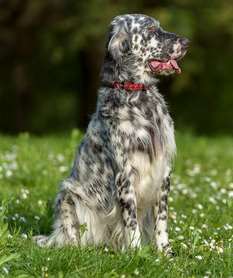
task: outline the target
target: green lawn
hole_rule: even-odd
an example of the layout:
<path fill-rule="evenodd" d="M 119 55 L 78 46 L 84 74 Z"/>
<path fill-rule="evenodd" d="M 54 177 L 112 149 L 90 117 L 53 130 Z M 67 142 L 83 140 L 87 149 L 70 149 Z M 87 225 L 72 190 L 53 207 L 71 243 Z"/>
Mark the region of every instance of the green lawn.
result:
<path fill-rule="evenodd" d="M 172 258 L 167 258 L 158 253 L 151 247 L 144 247 L 140 251 L 114 252 L 105 248 L 84 248 L 41 249 L 31 242 L 31 236 L 40 233 L 49 233 L 52 221 L 52 205 L 60 180 L 68 175 L 74 155 L 75 149 L 82 135 L 77 131 L 73 131 L 71 135 L 66 136 L 32 137 L 26 133 L 16 137 L 0 137 L 0 277 L 166 277 L 233 277 L 233 152 L 233 138 L 219 137 L 213 138 L 197 137 L 186 134 L 177 133 L 178 152 L 170 197 L 169 221 L 170 225 L 170 237 L 176 256 Z"/>

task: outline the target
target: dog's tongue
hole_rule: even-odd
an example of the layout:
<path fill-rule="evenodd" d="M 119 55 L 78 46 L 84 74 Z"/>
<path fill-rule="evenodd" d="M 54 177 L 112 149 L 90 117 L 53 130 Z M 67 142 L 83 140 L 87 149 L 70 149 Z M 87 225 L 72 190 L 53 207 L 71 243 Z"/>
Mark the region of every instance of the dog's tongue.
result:
<path fill-rule="evenodd" d="M 179 66 L 176 61 L 177 60 L 170 60 L 170 63 L 177 73 L 181 73 L 181 70 Z"/>
<path fill-rule="evenodd" d="M 163 62 L 155 61 L 157 60 L 153 60 L 149 62 L 151 63 L 150 64 L 153 69 L 158 69 L 162 63 Z"/>
<path fill-rule="evenodd" d="M 172 59 L 165 62 L 158 61 L 156 60 L 152 60 L 150 63 L 150 64 L 153 69 L 153 70 L 157 71 L 170 70 L 174 69 L 177 73 L 181 73 L 181 70 L 176 61 L 177 60 Z"/>

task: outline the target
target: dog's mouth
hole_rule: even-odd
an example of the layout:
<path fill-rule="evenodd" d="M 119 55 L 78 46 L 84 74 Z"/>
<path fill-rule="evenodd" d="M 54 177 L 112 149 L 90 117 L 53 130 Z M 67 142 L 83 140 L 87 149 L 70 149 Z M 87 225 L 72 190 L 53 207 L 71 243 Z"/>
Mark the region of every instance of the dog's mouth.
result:
<path fill-rule="evenodd" d="M 181 72 L 181 70 L 176 60 L 174 59 L 172 59 L 165 61 L 158 60 L 152 59 L 148 62 L 150 68 L 153 73 L 159 73 L 157 74 L 166 73 L 175 73 L 180 74 Z"/>

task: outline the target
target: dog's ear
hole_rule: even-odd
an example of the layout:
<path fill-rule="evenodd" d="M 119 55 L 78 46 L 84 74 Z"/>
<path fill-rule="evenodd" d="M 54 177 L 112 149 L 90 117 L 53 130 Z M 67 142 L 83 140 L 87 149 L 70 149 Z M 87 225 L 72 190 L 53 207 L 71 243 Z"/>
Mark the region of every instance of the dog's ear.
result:
<path fill-rule="evenodd" d="M 124 53 L 125 53 L 129 50 L 130 46 L 129 37 L 126 31 L 122 27 L 115 30 L 110 33 L 110 39 L 108 45 L 108 50 L 111 55 L 116 62 L 120 62 Z"/>

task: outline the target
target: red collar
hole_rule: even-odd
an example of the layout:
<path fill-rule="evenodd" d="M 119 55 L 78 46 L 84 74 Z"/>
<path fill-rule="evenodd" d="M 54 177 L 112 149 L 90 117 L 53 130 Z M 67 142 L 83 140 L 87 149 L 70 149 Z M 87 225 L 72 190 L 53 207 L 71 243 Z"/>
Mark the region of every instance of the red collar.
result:
<path fill-rule="evenodd" d="M 106 83 L 103 85 L 108 85 L 109 87 L 119 89 L 123 89 L 129 91 L 137 91 L 144 90 L 144 92 L 147 88 L 144 84 L 140 83 L 135 83 L 127 81 L 125 82 L 114 81 L 114 82 L 106 84 Z"/>
<path fill-rule="evenodd" d="M 119 89 L 124 89 L 128 91 L 133 91 L 146 90 L 145 85 L 141 83 L 135 83 L 127 81 L 122 83 L 117 81 L 114 81 L 113 83 L 113 87 Z"/>

